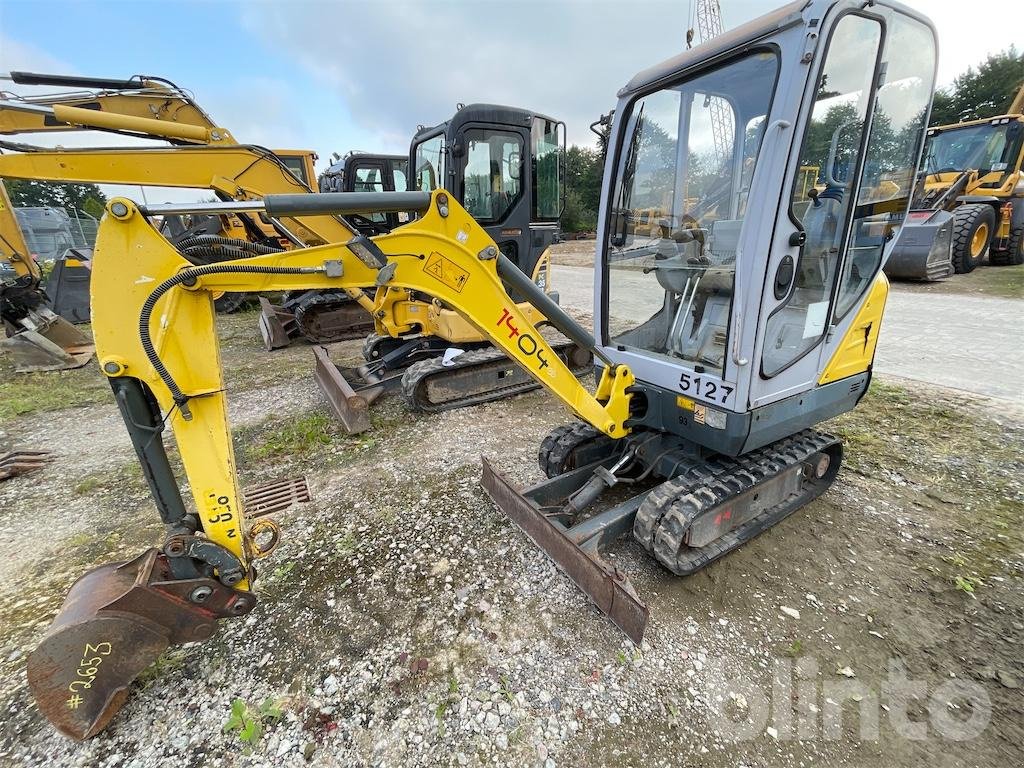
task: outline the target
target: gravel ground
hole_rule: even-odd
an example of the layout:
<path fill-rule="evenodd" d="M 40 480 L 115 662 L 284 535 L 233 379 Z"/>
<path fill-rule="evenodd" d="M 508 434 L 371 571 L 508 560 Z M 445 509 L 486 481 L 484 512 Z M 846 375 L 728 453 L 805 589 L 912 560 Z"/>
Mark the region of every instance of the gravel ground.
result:
<path fill-rule="evenodd" d="M 266 372 L 251 381 L 245 365 L 264 370 L 256 342 L 238 330 L 245 319 L 232 320 L 225 360 L 240 366 L 232 413 L 242 483 L 306 474 L 315 500 L 278 516 L 287 538 L 261 569 L 258 608 L 205 643 L 172 649 L 133 686 L 129 702 L 103 735 L 75 744 L 55 734 L 36 712 L 27 693 L 23 658 L 41 636 L 74 578 L 91 565 L 132 556 L 161 535 L 112 404 L 20 416 L 2 427 L 21 444 L 51 439 L 62 459 L 41 472 L 0 484 L 0 766 L 393 766 L 482 765 L 566 766 L 900 766 L 1019 765 L 1024 761 L 1022 542 L 1024 425 L 994 401 L 880 380 L 859 409 L 829 425 L 845 439 L 848 461 L 835 486 L 817 501 L 730 556 L 687 580 L 671 577 L 626 541 L 609 553 L 650 605 L 652 618 L 644 644 L 636 649 L 494 508 L 478 485 L 480 454 L 489 456 L 518 483 L 537 482 L 536 448 L 545 433 L 567 416 L 543 393 L 436 416 L 412 416 L 391 400 L 376 407 L 373 430 L 357 438 L 343 436 L 323 419 L 324 408 L 310 380 L 300 375 L 267 387 Z M 263 724 L 261 737 L 245 742 L 228 724 L 233 702 Z M 269 451 L 295 422 L 318 428 L 296 451 Z M 359 344 L 343 344 L 334 353 L 352 358 Z M 300 348 L 285 352 L 293 363 L 312 353 Z M 918 685 L 908 695 L 901 674 Z"/>

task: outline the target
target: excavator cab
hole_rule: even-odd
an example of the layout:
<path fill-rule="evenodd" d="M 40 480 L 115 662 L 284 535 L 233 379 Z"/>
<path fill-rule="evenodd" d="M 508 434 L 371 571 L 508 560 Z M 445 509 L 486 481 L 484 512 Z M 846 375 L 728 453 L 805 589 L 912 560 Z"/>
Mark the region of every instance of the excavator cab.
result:
<path fill-rule="evenodd" d="M 408 157 L 403 155 L 390 155 L 361 152 L 349 152 L 337 160 L 319 177 L 319 192 L 383 192 L 406 191 L 408 186 Z M 349 223 L 362 234 L 371 236 L 385 233 L 408 221 L 410 216 L 404 212 L 358 214 L 350 217 Z"/>
<path fill-rule="evenodd" d="M 495 241 L 500 251 L 524 272 L 543 283 L 547 276 L 535 274 L 542 255 L 560 236 L 559 221 L 564 204 L 564 173 L 565 127 L 563 122 L 524 109 L 488 104 L 460 105 L 452 119 L 435 126 L 419 128 L 412 141 L 409 160 L 412 171 L 411 190 L 430 191 L 442 187 L 452 192 Z"/>

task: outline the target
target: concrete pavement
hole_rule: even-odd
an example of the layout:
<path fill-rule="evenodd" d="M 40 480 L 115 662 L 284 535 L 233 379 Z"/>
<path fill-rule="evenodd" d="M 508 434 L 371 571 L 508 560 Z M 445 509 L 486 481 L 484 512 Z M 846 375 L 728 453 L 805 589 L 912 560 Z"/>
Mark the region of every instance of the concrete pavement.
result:
<path fill-rule="evenodd" d="M 875 363 L 876 371 L 937 385 L 1005 399 L 1024 405 L 1024 300 L 953 294 L 927 294 L 900 290 L 898 283 L 890 293 Z M 553 273 L 554 288 L 560 293 L 563 306 L 591 313 L 593 301 L 593 268 L 555 265 Z"/>

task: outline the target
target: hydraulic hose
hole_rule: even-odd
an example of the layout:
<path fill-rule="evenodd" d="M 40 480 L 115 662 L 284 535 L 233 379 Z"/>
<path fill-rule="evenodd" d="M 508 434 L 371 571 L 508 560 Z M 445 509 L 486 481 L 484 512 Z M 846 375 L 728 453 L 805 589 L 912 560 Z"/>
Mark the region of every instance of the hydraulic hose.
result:
<path fill-rule="evenodd" d="M 186 421 L 191 420 L 191 413 L 187 404 L 190 397 L 183 392 L 160 358 L 151 337 L 150 326 L 153 309 L 161 297 L 174 287 L 184 284 L 191 285 L 199 278 L 206 275 L 231 273 L 256 274 L 309 274 L 325 272 L 324 267 L 293 267 L 259 266 L 228 264 L 211 264 L 184 269 L 161 283 L 152 291 L 145 301 L 139 315 L 139 335 L 141 344 L 149 361 L 167 388 Z"/>
<path fill-rule="evenodd" d="M 253 242 L 239 238 L 231 238 L 218 235 L 204 234 L 202 235 L 193 235 L 182 239 L 174 244 L 178 249 L 182 250 L 200 246 L 207 247 L 213 247 L 220 246 L 236 248 L 257 255 L 268 255 L 283 252 L 283 248 Z"/>

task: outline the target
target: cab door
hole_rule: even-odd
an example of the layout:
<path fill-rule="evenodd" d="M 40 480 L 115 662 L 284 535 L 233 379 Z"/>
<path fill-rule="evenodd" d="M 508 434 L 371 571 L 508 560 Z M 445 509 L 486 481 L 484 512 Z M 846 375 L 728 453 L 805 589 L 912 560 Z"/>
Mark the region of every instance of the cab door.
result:
<path fill-rule="evenodd" d="M 532 273 L 530 242 L 530 176 L 527 172 L 530 156 L 530 136 L 528 132 L 510 125 L 496 125 L 480 122 L 469 122 L 460 127 L 458 136 L 452 143 L 459 153 L 454 159 L 456 166 L 456 195 L 466 209 L 489 234 L 504 254 L 528 275 Z"/>
<path fill-rule="evenodd" d="M 822 381 L 822 373 L 851 332 L 864 341 L 862 364 L 846 368 L 846 374 L 865 373 L 871 364 L 885 297 L 884 279 L 878 275 L 912 192 L 934 80 L 935 60 L 934 32 L 925 22 L 882 6 L 867 10 L 845 10 L 832 26 L 813 90 L 804 98 L 811 102 L 798 152 L 790 157 L 791 185 L 781 204 L 762 297 L 759 338 L 749 402 L 753 408 L 808 391 Z M 876 280 L 881 282 L 869 317 L 860 312 Z M 808 170 L 816 174 L 812 186 L 807 185 Z"/>
<path fill-rule="evenodd" d="M 885 30 L 882 18 L 848 11 L 836 21 L 829 35 L 818 74 L 804 100 L 811 102 L 796 156 L 790 156 L 791 189 L 784 191 L 778 215 L 760 311 L 760 346 L 754 358 L 749 406 L 756 407 L 812 388 L 819 375 L 821 346 L 827 335 L 831 308 L 843 255 L 849 241 L 859 179 L 862 172 Z M 803 168 L 818 168 L 814 185 L 808 188 L 799 171 Z"/>

